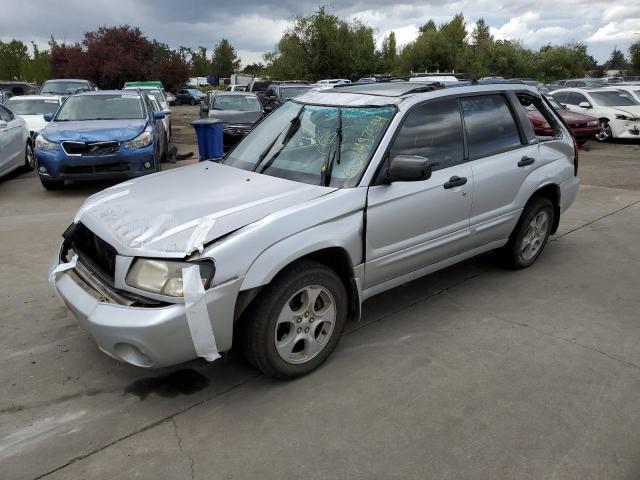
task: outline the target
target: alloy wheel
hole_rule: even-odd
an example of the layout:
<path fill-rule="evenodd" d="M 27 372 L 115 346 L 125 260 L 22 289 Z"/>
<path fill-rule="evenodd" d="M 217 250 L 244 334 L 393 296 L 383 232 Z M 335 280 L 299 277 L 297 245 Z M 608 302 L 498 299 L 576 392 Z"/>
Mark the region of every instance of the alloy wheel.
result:
<path fill-rule="evenodd" d="M 608 140 L 612 136 L 610 124 L 609 126 L 608 122 L 602 121 L 600 124 L 601 129 L 595 136 L 595 138 L 599 141 L 603 142 Z"/>
<path fill-rule="evenodd" d="M 275 346 L 279 356 L 286 362 L 292 364 L 301 364 L 307 362 L 317 356 L 329 342 L 335 326 L 337 313 L 335 299 L 329 290 L 319 285 L 310 285 L 299 290 L 285 303 L 277 319 L 274 337 Z"/>
<path fill-rule="evenodd" d="M 32 146 L 30 142 L 29 141 L 26 145 L 25 160 L 26 166 L 31 170 L 35 169 L 36 161 L 34 151 Z"/>
<path fill-rule="evenodd" d="M 550 227 L 549 216 L 547 212 L 543 210 L 534 216 L 529 225 L 520 245 L 520 254 L 525 261 L 529 261 L 537 255 L 542 248 Z"/>

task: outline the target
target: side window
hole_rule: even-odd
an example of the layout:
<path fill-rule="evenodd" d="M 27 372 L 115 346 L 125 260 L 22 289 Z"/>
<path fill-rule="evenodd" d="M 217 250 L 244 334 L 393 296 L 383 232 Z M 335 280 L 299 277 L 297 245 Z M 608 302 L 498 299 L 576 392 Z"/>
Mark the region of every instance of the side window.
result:
<path fill-rule="evenodd" d="M 567 103 L 571 104 L 572 105 L 578 105 L 582 102 L 588 102 L 587 98 L 582 94 L 576 92 L 572 92 L 569 97 L 569 101 Z"/>
<path fill-rule="evenodd" d="M 0 120 L 7 122 L 11 121 L 15 118 L 11 112 L 9 110 L 2 106 L 0 106 Z"/>
<path fill-rule="evenodd" d="M 394 141 L 390 151 L 392 157 L 398 155 L 418 155 L 429 159 L 434 171 L 456 165 L 464 161 L 463 130 L 459 107 L 456 99 L 451 98 L 427 103 L 414 109 L 407 115 L 397 136 Z"/>
<path fill-rule="evenodd" d="M 148 114 L 150 117 L 152 116 L 155 109 L 151 101 L 148 97 L 148 96 L 143 94 L 143 98 L 146 105 L 147 110 Z"/>
<path fill-rule="evenodd" d="M 569 92 L 553 92 L 552 95 L 558 102 L 563 103 L 568 103 Z"/>
<path fill-rule="evenodd" d="M 492 155 L 517 147 L 522 144 L 517 126 L 505 97 L 499 94 L 492 94 L 472 97 L 461 98 L 463 113 L 470 159 L 475 159 Z"/>
<path fill-rule="evenodd" d="M 540 141 L 552 140 L 559 136 L 561 132 L 560 128 L 557 122 L 546 103 L 540 98 L 523 93 L 517 95 L 518 99 L 526 112 L 526 116 L 532 128 L 537 139 Z"/>

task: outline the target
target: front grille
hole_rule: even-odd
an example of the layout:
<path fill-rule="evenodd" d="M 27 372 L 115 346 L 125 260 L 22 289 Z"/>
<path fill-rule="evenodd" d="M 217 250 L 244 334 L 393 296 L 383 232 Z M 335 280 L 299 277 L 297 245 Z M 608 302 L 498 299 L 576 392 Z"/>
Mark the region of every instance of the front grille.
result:
<path fill-rule="evenodd" d="M 111 155 L 118 152 L 120 145 L 118 141 L 96 142 L 86 142 L 64 141 L 62 143 L 62 147 L 66 154 L 72 156 L 92 156 Z"/>
<path fill-rule="evenodd" d="M 109 173 L 127 172 L 131 169 L 129 163 L 125 162 L 118 162 L 114 163 L 99 165 L 68 166 L 64 168 L 64 174 L 72 175 L 75 174 Z"/>
<path fill-rule="evenodd" d="M 63 235 L 66 241 L 67 246 L 72 248 L 86 265 L 99 276 L 113 285 L 115 272 L 115 264 L 117 252 L 113 247 L 93 233 L 82 224 L 72 224 Z"/>

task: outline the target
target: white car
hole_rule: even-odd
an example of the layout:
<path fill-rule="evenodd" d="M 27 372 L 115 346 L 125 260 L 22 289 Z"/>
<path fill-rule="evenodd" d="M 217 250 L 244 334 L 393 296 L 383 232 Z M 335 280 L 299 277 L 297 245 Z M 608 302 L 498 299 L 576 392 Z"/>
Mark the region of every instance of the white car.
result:
<path fill-rule="evenodd" d="M 4 175 L 14 170 L 23 166 L 31 171 L 35 166 L 35 158 L 31 138 L 27 129 L 25 120 L 16 116 L 8 109 L 0 105 L 0 176 Z"/>
<path fill-rule="evenodd" d="M 595 137 L 598 141 L 605 141 L 611 138 L 632 139 L 640 139 L 640 103 L 628 93 L 615 88 L 606 88 L 596 87 L 594 88 L 570 88 L 556 90 L 550 93 L 557 101 L 566 106 L 569 110 L 598 118 L 602 129 Z"/>
<path fill-rule="evenodd" d="M 609 89 L 622 91 L 627 93 L 640 103 L 640 84 L 636 85 L 630 84 L 632 85 L 619 85 L 608 87 Z"/>
<path fill-rule="evenodd" d="M 153 95 L 160 105 L 161 109 L 165 114 L 165 118 L 163 122 L 165 126 L 165 130 L 167 135 L 167 142 L 169 142 L 171 138 L 171 134 L 172 130 L 171 125 L 171 111 L 168 98 L 165 94 L 165 92 L 156 87 L 125 86 L 122 90 L 138 90 L 143 91 L 149 95 Z"/>
<path fill-rule="evenodd" d="M 347 79 L 324 79 L 318 81 L 314 84 L 312 84 L 316 87 L 319 87 L 332 88 L 337 85 L 351 84 L 351 81 Z"/>
<path fill-rule="evenodd" d="M 40 132 L 45 127 L 47 123 L 44 119 L 44 114 L 55 114 L 60 106 L 63 102 L 65 97 L 57 96 L 24 95 L 11 97 L 6 103 L 5 106 L 12 111 L 13 114 L 25 120 L 27 128 L 32 138 Z"/>
<path fill-rule="evenodd" d="M 167 141 L 164 146 L 166 150 L 170 138 L 169 136 L 170 128 L 170 119 L 165 113 L 165 117 L 161 121 L 163 126 L 164 134 Z M 160 104 L 154 95 L 148 93 L 148 97 L 154 108 L 154 111 L 163 111 Z"/>

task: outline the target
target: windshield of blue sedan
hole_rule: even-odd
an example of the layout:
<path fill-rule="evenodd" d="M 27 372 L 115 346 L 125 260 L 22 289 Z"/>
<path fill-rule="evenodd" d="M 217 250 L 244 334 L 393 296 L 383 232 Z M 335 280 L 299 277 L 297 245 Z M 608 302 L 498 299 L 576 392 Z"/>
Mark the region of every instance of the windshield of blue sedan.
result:
<path fill-rule="evenodd" d="M 139 95 L 122 94 L 122 95 L 115 94 L 113 95 L 91 95 L 73 96 L 67 99 L 60 109 L 55 119 L 57 121 L 107 120 L 134 119 L 144 119 L 144 113 L 141 100 Z"/>
<path fill-rule="evenodd" d="M 256 96 L 250 95 L 219 95 L 214 99 L 213 109 L 218 110 L 250 111 L 261 111 L 262 107 L 260 102 Z"/>
<path fill-rule="evenodd" d="M 291 101 L 286 103 L 260 123 L 222 162 L 227 165 L 264 174 L 310 184 L 343 188 L 353 187 L 357 184 L 396 110 L 394 106 L 374 107 L 332 107 L 307 105 Z"/>
<path fill-rule="evenodd" d="M 58 100 L 31 100 L 16 98 L 12 98 L 6 102 L 5 106 L 11 110 L 15 115 L 41 115 L 49 113 L 54 113 L 58 110 L 59 104 Z"/>
<path fill-rule="evenodd" d="M 56 81 L 54 82 L 45 82 L 41 90 L 40 94 L 48 94 L 67 95 L 76 93 L 79 89 L 87 90 L 91 88 L 87 82 L 61 81 Z"/>

